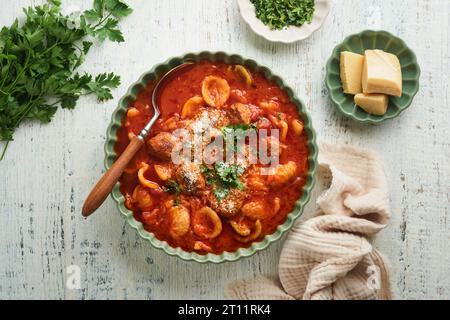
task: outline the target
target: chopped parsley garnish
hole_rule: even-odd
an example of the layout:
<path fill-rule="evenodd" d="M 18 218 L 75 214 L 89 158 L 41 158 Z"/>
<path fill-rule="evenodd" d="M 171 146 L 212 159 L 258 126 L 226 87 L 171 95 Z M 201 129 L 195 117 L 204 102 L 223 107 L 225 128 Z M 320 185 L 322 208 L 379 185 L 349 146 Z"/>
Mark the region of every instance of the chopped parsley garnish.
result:
<path fill-rule="evenodd" d="M 178 195 L 180 194 L 181 190 L 179 185 L 176 181 L 172 180 L 168 180 L 168 182 L 166 186 L 164 186 L 163 190 L 167 193 Z"/>
<path fill-rule="evenodd" d="M 279 30 L 291 26 L 297 26 L 299 27 L 306 23 L 311 23 L 315 8 L 315 0 L 251 0 L 255 7 L 256 17 L 271 29 L 275 29 Z"/>
<path fill-rule="evenodd" d="M 245 124 L 229 125 L 221 128 L 221 130 L 224 135 L 231 134 L 235 134 L 236 132 L 240 132 L 245 133 L 250 130 L 255 130 L 256 128 L 256 123 L 252 123 L 250 124 Z"/>
<path fill-rule="evenodd" d="M 232 150 L 237 151 L 239 151 L 238 141 L 245 139 L 245 138 L 250 131 L 256 130 L 256 123 L 253 123 L 248 125 L 246 124 L 229 125 L 222 128 L 221 129 L 222 132 L 226 143 L 226 145 L 232 145 L 234 149 Z"/>
<path fill-rule="evenodd" d="M 215 164 L 214 168 L 220 184 L 228 186 L 232 188 L 237 188 L 240 190 L 244 190 L 244 184 L 240 181 L 239 177 L 244 171 L 243 167 L 236 164 L 229 164 L 222 162 Z"/>
<path fill-rule="evenodd" d="M 181 192 L 181 190 L 179 185 L 176 181 L 169 179 L 167 185 L 163 187 L 163 191 L 167 193 L 173 194 L 176 196 L 174 201 L 173 204 L 175 207 L 179 206 L 181 202 L 179 196 Z"/>
<path fill-rule="evenodd" d="M 16 19 L 10 27 L 3 27 L 0 32 L 0 141 L 6 141 L 0 160 L 2 159 L 15 131 L 24 120 L 37 120 L 43 123 L 49 123 L 59 107 L 69 109 L 74 109 L 80 96 L 93 94 L 101 101 L 112 99 L 111 89 L 119 86 L 120 77 L 112 73 L 105 73 L 94 76 L 86 73 L 80 74 L 76 71 L 82 64 L 93 43 L 94 38 L 102 41 L 106 39 L 117 42 L 125 41 L 118 27 L 119 20 L 133 12 L 130 7 L 118 0 L 94 0 L 93 9 L 85 11 L 80 16 L 61 14 L 61 0 L 48 0 L 44 5 L 24 8 L 25 19 Z"/>
<path fill-rule="evenodd" d="M 215 187 L 217 188 L 213 189 L 213 193 L 216 198 L 218 202 L 220 202 L 225 198 L 228 196 L 230 190 L 228 189 L 230 188 L 220 187 Z"/>
<path fill-rule="evenodd" d="M 244 168 L 236 164 L 229 164 L 222 162 L 214 164 L 211 168 L 206 165 L 202 165 L 201 169 L 205 176 L 208 184 L 213 185 L 213 192 L 217 200 L 220 202 L 227 197 L 231 189 L 236 188 L 240 190 L 244 190 L 245 186 L 242 182 L 239 177 L 244 171 Z"/>

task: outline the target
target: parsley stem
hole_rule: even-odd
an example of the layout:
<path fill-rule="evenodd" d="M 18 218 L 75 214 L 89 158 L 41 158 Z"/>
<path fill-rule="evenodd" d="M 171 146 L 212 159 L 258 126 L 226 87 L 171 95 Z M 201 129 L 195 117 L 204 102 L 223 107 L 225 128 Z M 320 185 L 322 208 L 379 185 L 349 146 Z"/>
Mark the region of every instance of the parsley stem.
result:
<path fill-rule="evenodd" d="M 2 151 L 2 153 L 0 157 L 0 161 L 3 160 L 4 157 L 7 149 L 10 142 L 10 140 L 8 140 L 5 145 Z"/>
<path fill-rule="evenodd" d="M 60 100 L 58 100 L 54 102 L 51 104 L 50 105 L 50 106 L 54 106 L 62 102 L 61 98 Z"/>
<path fill-rule="evenodd" d="M 3 88 L 8 77 L 9 76 L 5 76 L 3 79 L 1 86 L 1 88 Z M 7 69 L 9 72 L 10 62 L 8 59 L 7 67 L 8 67 Z M 6 92 L 5 94 L 7 94 Z"/>
<path fill-rule="evenodd" d="M 101 25 L 110 17 L 112 13 L 110 13 L 105 17 L 100 19 L 100 20 L 92 29 L 94 30 Z"/>
<path fill-rule="evenodd" d="M 35 99 L 30 98 L 30 100 L 26 106 L 25 110 L 20 115 L 19 119 L 16 121 L 15 126 L 16 128 L 24 118 L 31 110 L 34 106 L 34 103 L 40 99 L 42 95 L 42 93 Z"/>
<path fill-rule="evenodd" d="M 119 4 L 116 4 L 106 17 L 102 18 L 100 18 L 100 21 L 95 25 L 94 25 L 92 29 L 94 30 L 108 19 L 116 9 L 118 5 Z"/>
<path fill-rule="evenodd" d="M 28 49 L 28 52 L 26 60 L 24 66 L 19 73 L 13 82 L 8 88 L 7 90 L 9 95 L 11 91 L 15 86 L 16 84 L 19 79 L 23 74 L 28 67 L 29 61 L 31 55 L 31 51 L 32 50 Z"/>
<path fill-rule="evenodd" d="M 49 47 L 40 54 L 40 55 L 44 55 L 49 51 L 51 50 L 58 45 L 62 43 L 59 41 L 58 41 L 56 42 L 51 46 Z"/>

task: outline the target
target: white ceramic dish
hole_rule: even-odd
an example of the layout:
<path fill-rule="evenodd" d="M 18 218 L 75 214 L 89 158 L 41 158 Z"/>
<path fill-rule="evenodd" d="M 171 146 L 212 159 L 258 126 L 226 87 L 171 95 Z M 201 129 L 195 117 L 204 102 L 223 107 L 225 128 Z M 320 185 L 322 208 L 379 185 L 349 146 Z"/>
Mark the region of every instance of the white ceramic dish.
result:
<path fill-rule="evenodd" d="M 300 27 L 289 27 L 282 30 L 272 30 L 256 17 L 254 4 L 252 4 L 250 0 L 237 0 L 241 15 L 244 20 L 256 34 L 272 42 L 289 43 L 293 43 L 307 38 L 322 26 L 322 25 L 329 13 L 331 6 L 331 0 L 315 0 L 315 11 L 311 23 L 306 23 Z"/>

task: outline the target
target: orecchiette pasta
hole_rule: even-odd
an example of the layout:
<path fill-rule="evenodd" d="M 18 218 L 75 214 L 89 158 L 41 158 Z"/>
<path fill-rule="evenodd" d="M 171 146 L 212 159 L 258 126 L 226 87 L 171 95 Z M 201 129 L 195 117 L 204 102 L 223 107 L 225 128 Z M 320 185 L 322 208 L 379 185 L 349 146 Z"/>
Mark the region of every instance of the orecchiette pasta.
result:
<path fill-rule="evenodd" d="M 194 212 L 193 217 L 193 230 L 197 235 L 206 239 L 212 239 L 217 237 L 222 231 L 222 224 L 221 220 L 215 211 L 208 207 L 204 207 Z"/>
<path fill-rule="evenodd" d="M 304 127 L 303 123 L 301 121 L 297 119 L 293 119 L 291 122 L 291 125 L 294 132 L 297 136 L 299 136 L 303 133 Z"/>
<path fill-rule="evenodd" d="M 194 250 L 198 251 L 202 251 L 211 252 L 212 250 L 211 246 L 208 245 L 201 241 L 195 241 L 194 246 Z"/>
<path fill-rule="evenodd" d="M 169 228 L 171 236 L 175 238 L 178 238 L 184 235 L 189 231 L 190 223 L 190 217 L 188 209 L 181 205 L 176 207 L 172 207 L 169 211 L 170 223 L 170 228 Z"/>
<path fill-rule="evenodd" d="M 274 214 L 278 213 L 279 209 L 280 211 L 281 206 L 281 202 L 280 198 L 276 197 L 275 199 L 274 197 L 273 204 L 273 212 Z"/>
<path fill-rule="evenodd" d="M 139 185 L 137 186 L 136 186 L 133 192 L 133 197 L 134 201 L 136 201 L 139 207 L 140 208 L 144 210 L 150 208 L 153 204 L 153 200 L 151 194 L 144 188 L 140 185 Z"/>
<path fill-rule="evenodd" d="M 170 179 L 172 175 L 171 169 L 167 166 L 154 164 L 154 169 L 156 173 L 161 180 L 166 181 Z"/>
<path fill-rule="evenodd" d="M 280 139 L 281 141 L 285 141 L 286 139 L 289 128 L 289 127 L 286 121 L 282 120 L 280 120 L 279 122 L 280 130 L 281 128 Z"/>
<path fill-rule="evenodd" d="M 127 117 L 135 117 L 139 115 L 140 113 L 138 109 L 134 107 L 132 107 L 128 109 L 127 113 Z"/>
<path fill-rule="evenodd" d="M 253 78 L 249 71 L 244 66 L 240 65 L 236 65 L 234 68 L 234 70 L 244 81 L 247 85 L 247 86 L 251 86 L 253 83 Z"/>
<path fill-rule="evenodd" d="M 204 103 L 204 99 L 202 97 L 198 96 L 194 96 L 187 100 L 182 109 L 181 114 L 181 118 L 184 119 L 187 117 L 194 115 L 197 110 L 201 107 L 202 107 Z"/>
<path fill-rule="evenodd" d="M 279 110 L 279 105 L 276 101 L 270 100 L 269 102 L 265 101 L 263 101 L 259 103 L 260 107 L 264 109 L 273 111 L 278 110 Z"/>
<path fill-rule="evenodd" d="M 256 240 L 260 235 L 262 230 L 262 226 L 260 220 L 257 220 L 250 235 L 244 237 L 242 236 L 236 235 L 234 236 L 236 239 L 237 240 L 244 243 L 250 242 Z"/>
<path fill-rule="evenodd" d="M 288 134 L 289 127 L 287 123 L 283 118 L 279 119 L 273 115 L 269 115 L 269 118 L 272 124 L 273 124 L 280 129 L 281 129 L 280 135 L 280 139 L 281 141 L 285 141 L 287 137 L 287 132 Z"/>
<path fill-rule="evenodd" d="M 147 171 L 149 170 L 150 166 L 146 163 L 142 163 L 141 167 L 138 171 L 138 178 L 140 183 L 143 187 L 147 187 L 153 189 L 159 189 L 160 187 L 157 183 L 149 180 L 144 176 Z"/>
<path fill-rule="evenodd" d="M 289 161 L 288 163 L 281 165 L 278 166 L 275 171 L 273 175 L 271 175 L 268 177 L 270 185 L 273 187 L 278 187 L 283 185 L 290 181 L 295 175 L 297 170 L 297 165 L 294 161 Z"/>
<path fill-rule="evenodd" d="M 215 76 L 208 76 L 203 79 L 202 85 L 202 95 L 204 100 L 209 106 L 219 108 L 223 106 L 227 101 L 230 95 L 230 88 L 228 83 L 225 79 Z"/>
<path fill-rule="evenodd" d="M 230 220 L 229 223 L 233 230 L 239 235 L 244 237 L 250 235 L 251 231 L 251 230 L 250 226 L 243 221 L 243 219 L 241 219 L 238 221 Z"/>

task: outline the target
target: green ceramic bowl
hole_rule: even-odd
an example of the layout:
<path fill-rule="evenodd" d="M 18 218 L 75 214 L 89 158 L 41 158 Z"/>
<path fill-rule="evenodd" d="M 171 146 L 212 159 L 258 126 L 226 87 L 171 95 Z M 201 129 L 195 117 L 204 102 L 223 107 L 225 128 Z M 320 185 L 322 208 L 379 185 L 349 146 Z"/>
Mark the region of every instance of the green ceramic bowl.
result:
<path fill-rule="evenodd" d="M 419 88 L 420 68 L 417 62 L 416 56 L 412 50 L 406 45 L 404 41 L 385 31 L 373 31 L 367 30 L 360 33 L 349 36 L 340 44 L 335 48 L 326 66 L 326 85 L 328 89 L 330 98 L 334 105 L 346 116 L 362 123 L 378 124 L 385 120 L 395 118 L 410 106 Z M 371 115 L 360 108 L 354 103 L 354 96 L 343 92 L 340 76 L 340 53 L 343 51 L 349 51 L 363 55 L 366 49 L 380 49 L 398 56 L 401 65 L 403 78 L 403 86 L 402 97 L 389 97 L 389 105 L 386 114 L 382 116 Z"/>
<path fill-rule="evenodd" d="M 124 206 L 124 198 L 119 189 L 119 183 L 115 186 L 112 192 L 112 197 L 117 203 L 120 212 L 130 226 L 137 230 L 139 235 L 150 242 L 152 246 L 161 249 L 168 254 L 180 257 L 185 260 L 192 260 L 203 263 L 208 262 L 219 263 L 227 261 L 235 261 L 243 257 L 249 257 L 258 251 L 266 248 L 272 243 L 278 240 L 285 232 L 291 228 L 295 220 L 301 215 L 306 204 L 310 198 L 310 194 L 314 184 L 314 179 L 317 168 L 317 157 L 318 151 L 315 134 L 310 118 L 306 111 L 305 105 L 297 98 L 293 90 L 285 84 L 281 78 L 273 74 L 267 67 L 261 66 L 252 60 L 246 59 L 238 55 L 231 55 L 221 52 L 202 52 L 200 53 L 189 53 L 183 56 L 172 58 L 163 63 L 156 65 L 149 71 L 143 74 L 128 90 L 124 97 L 120 99 L 119 104 L 112 116 L 112 120 L 107 130 L 107 137 L 105 145 L 105 166 L 108 170 L 116 159 L 114 148 L 117 138 L 117 133 L 129 104 L 136 99 L 139 92 L 143 90 L 148 82 L 159 78 L 169 70 L 188 59 L 198 61 L 202 60 L 221 61 L 228 63 L 245 65 L 252 70 L 261 72 L 269 79 L 274 81 L 287 92 L 291 99 L 295 103 L 304 122 L 308 137 L 308 145 L 310 152 L 308 160 L 310 168 L 307 177 L 307 181 L 301 198 L 297 201 L 295 209 L 288 216 L 284 224 L 280 225 L 273 234 L 267 236 L 260 242 L 254 243 L 248 248 L 242 248 L 233 252 L 225 252 L 219 255 L 212 254 L 202 255 L 177 248 L 171 247 L 167 242 L 159 240 L 151 233 L 145 230 L 142 224 L 134 218 L 133 213 Z"/>

